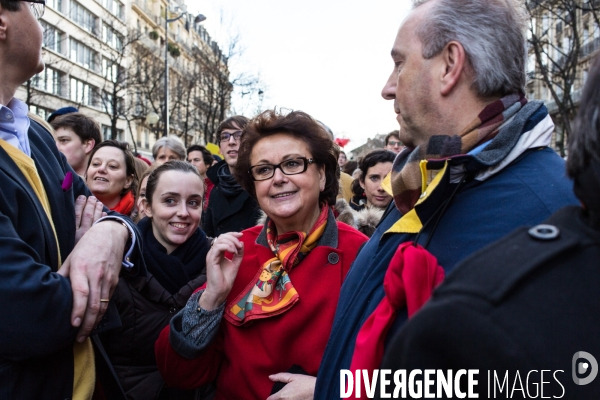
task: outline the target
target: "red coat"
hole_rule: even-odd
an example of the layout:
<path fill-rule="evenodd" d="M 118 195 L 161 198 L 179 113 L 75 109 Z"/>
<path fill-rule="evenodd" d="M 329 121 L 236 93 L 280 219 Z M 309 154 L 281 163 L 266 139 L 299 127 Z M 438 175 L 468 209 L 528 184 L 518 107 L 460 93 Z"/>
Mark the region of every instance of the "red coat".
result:
<path fill-rule="evenodd" d="M 209 178 L 205 178 L 204 180 L 206 187 L 204 199 L 204 208 L 202 209 L 206 210 L 208 206 L 210 197 L 210 194 L 212 190 L 215 185 L 214 184 Z"/>
<path fill-rule="evenodd" d="M 223 318 L 219 334 L 213 343 L 206 349 L 201 357 L 190 360 L 184 358 L 174 351 L 169 342 L 169 326 L 162 331 L 155 345 L 158 367 L 167 385 L 180 388 L 195 388 L 216 379 L 217 389 L 217 399 L 265 399 L 270 395 L 273 385 L 268 376 L 276 373 L 288 371 L 293 365 L 298 365 L 311 375 L 316 376 L 332 325 L 342 283 L 361 245 L 367 240 L 367 236 L 340 222 L 337 226 L 337 248 L 321 245 L 312 250 L 306 258 L 290 271 L 290 278 L 301 299 L 290 309 L 281 315 L 254 321 L 245 326 L 235 326 Z M 232 289 L 227 299 L 226 308 L 231 306 L 232 301 L 255 277 L 257 271 L 265 261 L 273 257 L 270 248 L 254 243 L 263 228 L 258 226 L 243 231 L 245 255 Z"/>

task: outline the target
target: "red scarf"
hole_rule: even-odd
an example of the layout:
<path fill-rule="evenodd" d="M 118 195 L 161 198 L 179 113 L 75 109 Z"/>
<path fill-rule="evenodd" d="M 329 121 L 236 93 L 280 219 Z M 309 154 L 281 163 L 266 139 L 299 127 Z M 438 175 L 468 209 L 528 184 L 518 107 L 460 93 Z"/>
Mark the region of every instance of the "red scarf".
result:
<path fill-rule="evenodd" d="M 391 260 L 384 278 L 384 287 L 385 295 L 377 307 L 364 323 L 358 334 L 350 368 L 353 373 L 357 370 L 367 370 L 371 372 L 381 366 L 384 350 L 384 343 L 389 329 L 395 320 L 397 312 L 406 306 L 409 318 L 426 303 L 435 287 L 441 283 L 444 277 L 444 270 L 439 266 L 435 257 L 420 245 L 415 245 L 411 242 L 405 242 L 399 246 Z M 364 386 L 356 398 L 360 398 L 365 396 Z"/>
<path fill-rule="evenodd" d="M 132 212 L 135 203 L 135 199 L 131 190 L 125 194 L 113 208 L 110 208 L 110 210 L 115 211 L 121 214 L 126 216 L 130 216 Z"/>

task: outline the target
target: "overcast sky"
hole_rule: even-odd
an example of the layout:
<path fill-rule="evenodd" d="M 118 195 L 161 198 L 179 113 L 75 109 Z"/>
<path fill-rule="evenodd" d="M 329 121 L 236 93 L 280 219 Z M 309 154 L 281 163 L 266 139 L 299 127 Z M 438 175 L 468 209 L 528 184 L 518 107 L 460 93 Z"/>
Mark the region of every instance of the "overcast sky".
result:
<path fill-rule="evenodd" d="M 328 125 L 337 137 L 345 137 L 351 140 L 345 150 L 350 150 L 366 142 L 367 138 L 397 129 L 392 103 L 381 98 L 380 92 L 393 67 L 390 52 L 398 27 L 410 8 L 410 2 L 405 0 L 372 0 L 368 2 L 352 0 L 308 0 L 300 1 L 278 0 L 215 0 L 205 1 L 187 0 L 189 10 L 206 14 L 207 20 L 203 24 L 214 39 L 222 43 L 226 40 L 224 36 L 239 33 L 240 43 L 245 50 L 240 62 L 231 66 L 233 76 L 243 70 L 260 76 L 264 93 L 262 109 L 280 107 L 304 111 Z"/>

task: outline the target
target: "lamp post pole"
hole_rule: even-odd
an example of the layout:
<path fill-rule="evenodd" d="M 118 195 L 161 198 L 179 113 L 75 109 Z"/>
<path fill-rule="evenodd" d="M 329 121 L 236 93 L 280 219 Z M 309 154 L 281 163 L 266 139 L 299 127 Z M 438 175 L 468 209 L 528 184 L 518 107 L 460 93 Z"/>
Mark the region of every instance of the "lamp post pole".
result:
<path fill-rule="evenodd" d="M 165 99 L 164 103 L 165 107 L 164 112 L 164 131 L 163 136 L 168 136 L 169 130 L 169 75 L 168 52 L 168 29 L 169 19 L 168 17 L 170 5 L 170 1 L 167 0 L 167 6 L 165 10 L 165 92 Z"/>
<path fill-rule="evenodd" d="M 169 72 L 168 53 L 169 55 L 168 29 L 169 23 L 174 22 L 180 19 L 186 15 L 187 11 L 185 5 L 180 6 L 183 12 L 177 17 L 169 19 L 170 1 L 171 0 L 167 0 L 167 7 L 165 11 L 165 80 L 165 96 L 164 105 L 165 103 L 164 129 L 163 136 L 168 136 L 169 132 L 169 85 Z M 204 15 L 200 14 L 195 17 L 194 23 L 198 23 L 203 21 L 207 18 Z"/>

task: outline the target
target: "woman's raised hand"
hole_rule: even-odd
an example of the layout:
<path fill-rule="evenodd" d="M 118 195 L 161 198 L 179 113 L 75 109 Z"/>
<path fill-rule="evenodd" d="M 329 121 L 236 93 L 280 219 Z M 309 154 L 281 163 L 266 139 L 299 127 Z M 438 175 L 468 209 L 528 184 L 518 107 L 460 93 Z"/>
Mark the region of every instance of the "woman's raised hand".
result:
<path fill-rule="evenodd" d="M 206 263 L 207 283 L 206 289 L 199 299 L 199 306 L 205 310 L 210 311 L 220 306 L 226 299 L 232 287 L 242 260 L 244 251 L 243 244 L 239 239 L 242 237 L 242 233 L 234 232 L 230 232 L 220 235 L 214 239 L 210 250 L 207 255 Z M 226 252 L 234 255 L 231 259 L 225 257 Z"/>

